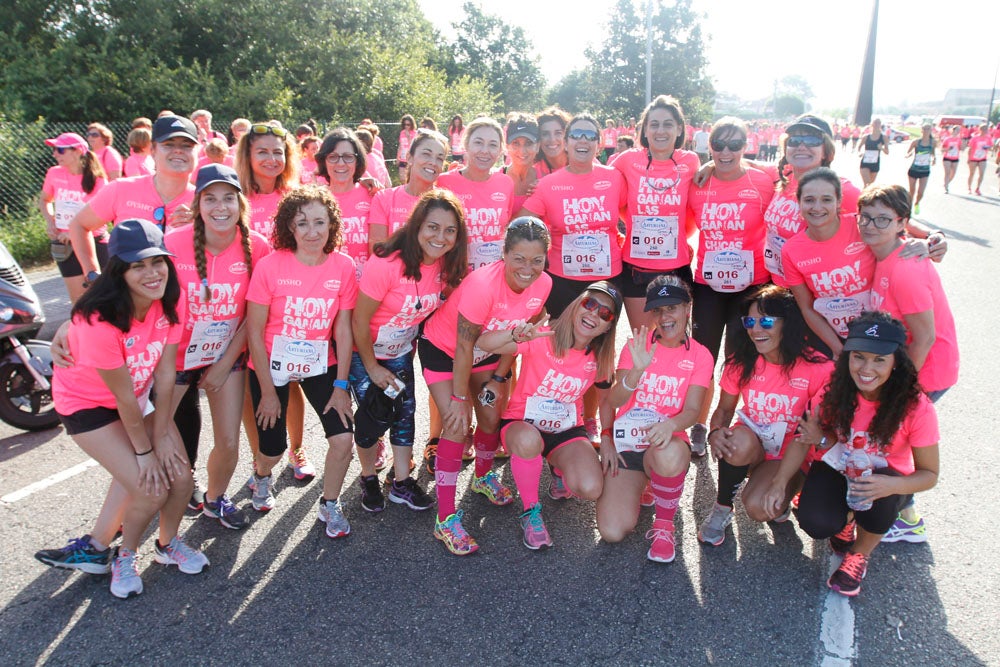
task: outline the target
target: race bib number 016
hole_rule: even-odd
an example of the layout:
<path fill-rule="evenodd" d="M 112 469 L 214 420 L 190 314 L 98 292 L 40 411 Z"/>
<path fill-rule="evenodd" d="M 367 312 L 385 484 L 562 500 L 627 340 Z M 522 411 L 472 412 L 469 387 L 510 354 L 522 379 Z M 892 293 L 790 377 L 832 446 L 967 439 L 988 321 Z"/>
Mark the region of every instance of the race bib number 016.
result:
<path fill-rule="evenodd" d="M 324 374 L 327 370 L 328 350 L 329 342 L 324 340 L 303 340 L 295 339 L 285 336 L 275 336 L 273 343 L 270 361 L 270 370 L 273 383 L 277 386 L 283 386 L 289 382 Z"/>

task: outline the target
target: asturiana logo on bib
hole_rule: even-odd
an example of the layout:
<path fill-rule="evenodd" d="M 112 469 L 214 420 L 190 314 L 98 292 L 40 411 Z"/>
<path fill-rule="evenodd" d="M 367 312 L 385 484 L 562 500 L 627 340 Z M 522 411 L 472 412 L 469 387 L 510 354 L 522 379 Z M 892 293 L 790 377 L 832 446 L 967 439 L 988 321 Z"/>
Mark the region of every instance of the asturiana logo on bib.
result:
<path fill-rule="evenodd" d="M 852 312 L 856 312 L 857 310 L 858 303 L 856 299 L 849 297 L 841 297 L 839 298 L 832 298 L 827 304 L 827 308 L 831 313 Z"/>
<path fill-rule="evenodd" d="M 738 265 L 742 265 L 745 263 L 741 255 L 737 252 L 724 250 L 717 253 L 715 259 L 716 263 L 722 265 L 729 265 L 733 266 Z"/>
<path fill-rule="evenodd" d="M 645 226 L 644 230 L 651 234 L 664 233 L 670 233 L 670 226 L 664 218 L 658 217 L 648 217 L 645 221 Z"/>
<path fill-rule="evenodd" d="M 591 235 L 582 235 L 574 240 L 574 247 L 583 251 L 594 251 L 599 250 L 602 246 L 601 240 L 595 236 Z"/>
<path fill-rule="evenodd" d="M 288 356 L 295 357 L 308 361 L 313 361 L 317 359 L 317 353 L 315 347 L 310 343 L 306 341 L 293 341 L 287 345 L 285 351 Z"/>

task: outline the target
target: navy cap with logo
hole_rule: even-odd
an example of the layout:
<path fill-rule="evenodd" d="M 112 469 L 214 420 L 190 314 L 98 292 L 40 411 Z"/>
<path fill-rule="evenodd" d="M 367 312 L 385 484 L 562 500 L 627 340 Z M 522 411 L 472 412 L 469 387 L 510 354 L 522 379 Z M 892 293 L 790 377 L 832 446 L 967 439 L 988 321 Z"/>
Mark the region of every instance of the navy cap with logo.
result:
<path fill-rule="evenodd" d="M 689 303 L 691 299 L 687 291 L 681 287 L 668 284 L 656 286 L 652 284 L 647 288 L 644 312 L 648 312 L 656 308 L 663 306 L 675 305 L 681 303 Z"/>
<path fill-rule="evenodd" d="M 159 143 L 178 136 L 186 138 L 196 142 L 198 141 L 198 134 L 197 129 L 193 122 L 186 118 L 178 116 L 168 115 L 157 119 L 153 125 L 152 134 L 152 142 Z"/>
<path fill-rule="evenodd" d="M 197 171 L 195 195 L 198 194 L 207 187 L 215 183 L 225 183 L 230 185 L 242 192 L 241 185 L 237 173 L 233 168 L 220 164 L 208 164 Z"/>
<path fill-rule="evenodd" d="M 794 122 L 786 128 L 786 133 L 794 129 L 798 129 L 802 128 L 815 130 L 827 136 L 832 138 L 832 131 L 830 125 L 823 119 L 810 114 L 803 114 L 797 118 Z"/>
<path fill-rule="evenodd" d="M 894 353 L 897 348 L 906 344 L 907 336 L 905 327 L 896 320 L 891 319 L 874 322 L 868 318 L 861 317 L 852 321 L 848 326 L 848 334 L 843 347 L 844 351 L 858 351 L 881 355 L 888 355 Z"/>
<path fill-rule="evenodd" d="M 599 292 L 603 293 L 612 298 L 614 304 L 616 320 L 620 316 L 624 301 L 623 300 L 624 297 L 618 287 L 607 281 L 598 281 L 588 285 L 585 291 Z"/>
<path fill-rule="evenodd" d="M 109 255 L 118 258 L 127 263 L 137 262 L 154 256 L 173 256 L 165 247 L 163 233 L 158 226 L 151 222 L 137 219 L 129 219 L 117 223 L 111 231 L 109 242 Z"/>

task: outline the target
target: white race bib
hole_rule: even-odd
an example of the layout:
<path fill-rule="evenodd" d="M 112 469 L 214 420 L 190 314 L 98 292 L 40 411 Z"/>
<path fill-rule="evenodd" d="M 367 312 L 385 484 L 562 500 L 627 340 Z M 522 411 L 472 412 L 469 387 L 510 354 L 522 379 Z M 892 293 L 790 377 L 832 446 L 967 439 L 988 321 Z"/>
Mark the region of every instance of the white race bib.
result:
<path fill-rule="evenodd" d="M 765 453 L 769 456 L 776 457 L 780 455 L 784 440 L 788 427 L 788 422 L 782 421 L 773 422 L 768 424 L 758 424 L 742 411 L 737 411 L 736 414 L 740 419 L 741 423 L 751 430 L 760 440 Z"/>
<path fill-rule="evenodd" d="M 419 325 L 408 327 L 395 327 L 383 325 L 379 328 L 377 337 L 373 344 L 374 353 L 377 359 L 393 359 L 401 357 L 412 350 L 413 342 L 419 333 Z"/>
<path fill-rule="evenodd" d="M 54 218 L 57 229 L 65 231 L 69 229 L 70 222 L 75 215 L 85 206 L 85 202 L 68 200 L 55 200 L 55 213 Z"/>
<path fill-rule="evenodd" d="M 609 276 L 611 272 L 611 261 L 610 238 L 606 232 L 595 232 L 593 233 L 576 233 L 566 234 L 563 238 L 563 271 L 566 276 Z"/>
<path fill-rule="evenodd" d="M 838 334 L 841 338 L 846 338 L 848 331 L 848 324 L 870 306 L 870 292 L 866 291 L 850 296 L 817 297 L 813 303 L 814 309 L 823 316 Z"/>
<path fill-rule="evenodd" d="M 491 241 L 487 242 L 471 242 L 469 245 L 469 263 L 471 270 L 474 270 L 495 262 L 501 259 L 502 251 L 502 241 Z"/>
<path fill-rule="evenodd" d="M 678 215 L 669 216 L 632 216 L 631 247 L 631 257 L 639 259 L 674 259 L 678 256 L 679 234 L 679 228 Z"/>
<path fill-rule="evenodd" d="M 706 251 L 701 269 L 702 276 L 708 285 L 718 292 L 738 292 L 752 284 L 754 277 L 754 260 L 752 251 L 731 249 L 730 250 Z"/>
<path fill-rule="evenodd" d="M 977 144 L 973 157 L 974 160 L 985 160 L 987 156 L 987 147 L 983 144 Z"/>
<path fill-rule="evenodd" d="M 236 332 L 239 322 L 238 317 L 233 319 L 216 321 L 210 320 L 199 321 L 194 324 L 190 341 L 185 351 L 183 366 L 184 370 L 188 370 L 213 364 L 223 355 Z"/>
<path fill-rule="evenodd" d="M 957 159 L 959 157 L 960 149 L 958 145 L 951 145 L 947 150 L 946 157 L 953 158 Z"/>
<path fill-rule="evenodd" d="M 931 164 L 931 154 L 923 153 L 919 154 L 916 154 L 914 158 L 914 166 L 921 167 L 929 167 Z"/>
<path fill-rule="evenodd" d="M 879 150 L 865 150 L 863 153 L 862 163 L 869 164 L 874 164 L 879 162 Z"/>
<path fill-rule="evenodd" d="M 274 337 L 270 360 L 270 369 L 272 380 L 275 386 L 283 386 L 289 382 L 324 374 L 327 370 L 328 350 L 329 341 L 323 340 L 301 340 L 279 335 Z"/>
<path fill-rule="evenodd" d="M 653 409 L 634 407 L 626 413 L 615 419 L 613 431 L 615 447 L 618 452 L 632 451 L 636 452 L 645 451 L 650 446 L 646 439 L 646 428 L 662 420 L 662 416 Z"/>
<path fill-rule="evenodd" d="M 564 403 L 555 399 L 539 396 L 532 396 L 527 399 L 524 417 L 524 421 L 532 424 L 541 431 L 548 433 L 561 433 L 575 426 L 577 422 L 577 413 L 575 403 Z"/>
<path fill-rule="evenodd" d="M 781 236 L 776 232 L 768 230 L 766 234 L 764 256 L 765 266 L 770 273 L 784 277 L 781 254 L 782 249 L 787 239 Z"/>

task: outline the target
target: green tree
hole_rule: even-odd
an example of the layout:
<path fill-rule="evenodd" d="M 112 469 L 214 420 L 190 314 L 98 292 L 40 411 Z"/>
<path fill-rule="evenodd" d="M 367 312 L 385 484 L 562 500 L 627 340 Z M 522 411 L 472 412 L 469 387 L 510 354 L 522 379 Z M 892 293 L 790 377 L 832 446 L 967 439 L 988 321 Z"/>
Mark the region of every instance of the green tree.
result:
<path fill-rule="evenodd" d="M 779 118 L 797 116 L 805 112 L 805 104 L 803 100 L 798 97 L 790 95 L 779 95 L 774 101 L 774 115 Z"/>
<path fill-rule="evenodd" d="M 815 96 L 808 81 L 802 75 L 787 75 L 781 79 L 778 85 L 779 92 L 796 97 L 806 102 L 814 98 Z"/>

